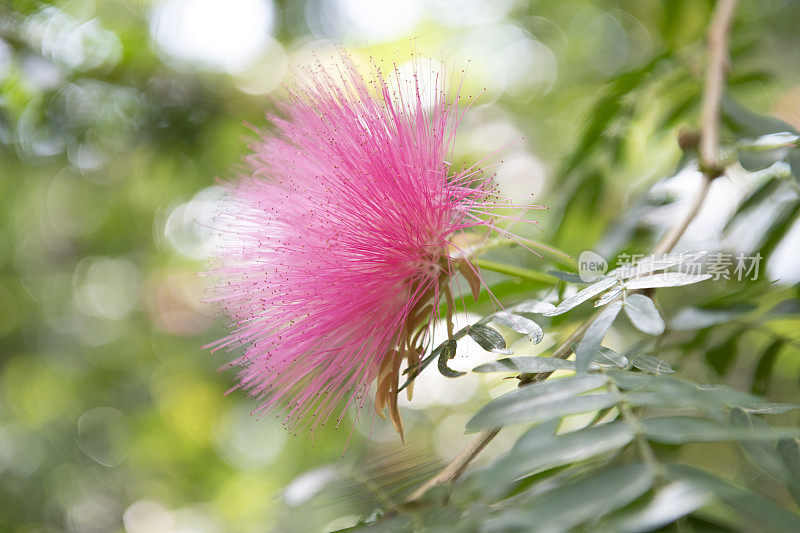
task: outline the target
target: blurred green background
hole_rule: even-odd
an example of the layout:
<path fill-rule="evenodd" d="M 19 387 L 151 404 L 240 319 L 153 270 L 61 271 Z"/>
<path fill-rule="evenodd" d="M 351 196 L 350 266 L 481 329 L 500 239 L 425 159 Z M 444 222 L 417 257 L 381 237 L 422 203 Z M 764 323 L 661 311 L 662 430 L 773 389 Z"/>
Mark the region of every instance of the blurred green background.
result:
<path fill-rule="evenodd" d="M 290 79 L 290 67 L 336 54 L 336 42 L 359 56 L 402 61 L 412 47 L 435 59 L 468 66 L 467 93 L 483 92 L 459 134 L 457 160 L 474 161 L 506 144 L 497 181 L 514 194 L 533 192 L 552 210 L 536 214 L 544 231 L 537 236 L 574 254 L 597 245 L 617 253 L 607 229 L 620 213 L 656 181 L 671 174 L 682 155 L 674 139 L 679 126 L 696 126 L 703 62 L 703 43 L 711 1 L 303 0 L 84 0 L 45 2 L 4 0 L 0 5 L 0 531 L 146 532 L 307 531 L 351 525 L 356 517 L 332 510 L 311 514 L 294 510 L 325 478 L 325 469 L 297 479 L 304 471 L 330 464 L 339 469 L 402 448 L 388 424 L 363 416 L 351 437 L 350 427 L 297 436 L 288 435 L 270 418 L 258 421 L 248 414 L 255 405 L 241 394 L 223 395 L 233 382 L 232 372 L 217 372 L 227 359 L 202 348 L 225 333 L 212 308 L 202 304 L 204 263 L 212 239 L 201 223 L 209 221 L 220 193 L 214 179 L 236 177 L 250 131 L 243 122 L 260 126 L 280 83 Z M 748 107 L 800 127 L 800 7 L 795 1 L 743 1 L 736 23 L 730 94 Z M 434 462 L 449 459 L 469 437 L 462 435 L 464 421 L 489 398 L 514 385 L 474 375 L 454 382 L 435 375 L 421 377 L 414 404 L 403 408 L 408 427 L 406 448 Z M 797 398 L 798 348 L 789 345 L 778 367 L 780 378 L 768 393 L 779 400 Z M 799 277 L 796 260 L 775 260 L 771 267 L 790 293 Z M 499 451 L 514 440 L 510 430 L 491 444 Z M 755 354 L 767 340 L 756 338 L 740 349 Z M 784 324 L 785 335 L 797 337 L 796 321 Z M 510 257 L 540 269 L 536 258 Z M 474 360 L 460 362 L 467 369 L 484 355 L 473 349 Z M 734 373 L 728 381 L 748 384 L 748 379 Z"/>

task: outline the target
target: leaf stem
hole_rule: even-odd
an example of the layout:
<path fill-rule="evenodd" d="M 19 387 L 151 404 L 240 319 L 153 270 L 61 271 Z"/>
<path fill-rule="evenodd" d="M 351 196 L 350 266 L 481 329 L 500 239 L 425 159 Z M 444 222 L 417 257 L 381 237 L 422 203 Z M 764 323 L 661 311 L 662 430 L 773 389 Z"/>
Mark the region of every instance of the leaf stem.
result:
<path fill-rule="evenodd" d="M 702 182 L 693 199 L 689 209 L 681 221 L 669 230 L 652 252 L 656 255 L 668 253 L 674 248 L 702 207 L 709 192 L 712 181 L 725 172 L 720 166 L 718 150 L 719 138 L 719 124 L 720 108 L 724 89 L 726 72 L 729 66 L 728 51 L 729 34 L 738 0 L 719 0 L 715 6 L 708 35 L 709 62 L 706 74 L 701 111 L 701 124 L 699 149 L 700 167 L 703 172 Z"/>
<path fill-rule="evenodd" d="M 543 257 L 547 257 L 560 266 L 572 269 L 577 269 L 576 259 L 566 252 L 548 244 L 544 244 L 531 241 L 526 241 L 526 245 L 530 248 L 534 248 L 538 251 L 534 253 L 540 253 Z M 506 238 L 496 238 L 489 241 L 475 250 L 471 254 L 473 257 L 491 250 L 516 244 L 514 240 Z"/>
<path fill-rule="evenodd" d="M 476 258 L 472 260 L 477 266 L 483 269 L 527 280 L 550 284 L 554 284 L 558 282 L 556 278 L 545 273 L 521 267 L 506 264 L 481 258 Z"/>

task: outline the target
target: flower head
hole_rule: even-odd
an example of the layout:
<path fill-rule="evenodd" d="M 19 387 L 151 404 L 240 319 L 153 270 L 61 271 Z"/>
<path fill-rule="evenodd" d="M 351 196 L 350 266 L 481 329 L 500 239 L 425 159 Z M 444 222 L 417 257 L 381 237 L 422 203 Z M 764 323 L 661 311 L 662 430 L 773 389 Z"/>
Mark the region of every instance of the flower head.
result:
<path fill-rule="evenodd" d="M 231 334 L 214 344 L 218 348 L 244 347 L 244 354 L 232 363 L 241 367 L 238 386 L 260 400 L 260 409 L 277 409 L 287 425 L 296 429 L 323 423 L 336 411 L 340 422 L 348 406 L 362 407 L 373 382 L 377 384 L 374 401 L 378 414 L 387 409 L 398 432 L 403 427 L 396 404 L 401 362 L 417 365 L 429 339 L 429 324 L 436 318 L 440 299 L 451 303 L 450 282 L 457 269 L 469 279 L 475 293 L 480 287 L 480 276 L 460 244 L 466 232 L 499 230 L 486 210 L 509 205 L 494 190 L 491 177 L 474 168 L 453 171 L 450 162 L 456 130 L 466 108 L 446 99 L 450 87 L 440 72 L 422 72 L 417 61 L 413 74 L 405 80 L 394 67 L 386 77 L 376 65 L 370 78 L 364 78 L 346 56 L 335 71 L 319 68 L 307 72 L 302 84 L 288 88 L 288 95 L 269 119 L 274 128 L 260 133 L 247 159 L 249 174 L 228 185 L 229 192 L 216 222 L 222 235 L 210 270 L 217 280 L 212 295 L 231 319 Z"/>

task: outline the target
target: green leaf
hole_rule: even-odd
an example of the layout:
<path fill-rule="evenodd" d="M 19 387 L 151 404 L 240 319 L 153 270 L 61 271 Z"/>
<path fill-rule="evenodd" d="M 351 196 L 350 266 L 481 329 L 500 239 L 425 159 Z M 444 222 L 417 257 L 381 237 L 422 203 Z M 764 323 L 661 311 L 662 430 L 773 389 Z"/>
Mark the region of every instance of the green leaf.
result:
<path fill-rule="evenodd" d="M 504 372 L 535 373 L 539 373 L 550 372 L 558 370 L 575 370 L 575 362 L 566 360 L 537 356 L 521 356 L 515 357 L 505 358 L 480 365 L 474 368 L 473 372 L 481 373 Z"/>
<path fill-rule="evenodd" d="M 525 268 L 489 260 L 482 258 L 475 258 L 474 261 L 477 266 L 484 270 L 487 270 L 522 279 L 544 286 L 549 286 L 556 283 L 552 278 L 545 273 Z"/>
<path fill-rule="evenodd" d="M 790 479 L 774 442 L 745 440 L 738 443 L 745 456 L 749 460 L 757 467 L 779 480 L 787 483 Z M 756 428 L 768 431 L 771 430 L 770 426 L 763 420 L 737 408 L 731 410 L 730 418 L 733 426 L 748 428 Z"/>
<path fill-rule="evenodd" d="M 551 420 L 539 424 L 532 427 L 523 434 L 516 442 L 513 449 L 517 448 L 522 449 L 530 448 L 538 446 L 548 441 L 554 437 L 561 423 L 561 420 Z"/>
<path fill-rule="evenodd" d="M 779 187 L 781 180 L 773 173 L 751 193 L 737 208 L 733 214 L 726 223 L 725 228 L 725 232 L 744 213 L 756 206 L 760 204 L 774 193 Z"/>
<path fill-rule="evenodd" d="M 724 375 L 730 367 L 738 353 L 738 341 L 743 332 L 742 328 L 737 328 L 724 342 L 708 350 L 704 356 L 709 365 L 721 375 Z"/>
<path fill-rule="evenodd" d="M 687 307 L 680 310 L 673 318 L 670 323 L 671 330 L 678 331 L 685 331 L 703 329 L 716 325 L 728 322 L 737 318 L 753 310 L 753 306 L 736 306 L 716 309 L 704 309 L 692 307 Z"/>
<path fill-rule="evenodd" d="M 651 343 L 651 339 L 643 339 L 631 345 L 622 355 L 622 356 L 628 360 L 630 360 L 634 358 L 643 352 Z"/>
<path fill-rule="evenodd" d="M 549 270 L 546 272 L 550 275 L 568 283 L 579 284 L 586 284 L 587 282 L 582 279 L 579 275 L 571 272 L 560 271 L 554 270 Z"/>
<path fill-rule="evenodd" d="M 674 371 L 670 364 L 662 359 L 651 355 L 641 354 L 632 359 L 633 366 L 643 371 L 653 374 L 660 375 L 673 373 Z"/>
<path fill-rule="evenodd" d="M 508 349 L 504 338 L 500 333 L 493 329 L 482 324 L 469 325 L 468 335 L 474 340 L 484 349 L 495 353 L 506 354 L 510 354 L 514 352 Z"/>
<path fill-rule="evenodd" d="M 631 294 L 624 300 L 624 309 L 632 324 L 638 329 L 644 333 L 652 335 L 659 335 L 665 331 L 665 324 L 654 303 L 650 298 L 641 294 Z"/>
<path fill-rule="evenodd" d="M 557 308 L 553 304 L 536 300 L 532 300 L 517 305 L 512 308 L 512 311 L 519 313 L 545 314 L 553 311 Z"/>
<path fill-rule="evenodd" d="M 732 390 L 712 390 L 693 387 L 689 383 L 683 384 L 673 383 L 661 390 L 650 391 L 634 390 L 625 394 L 626 401 L 633 405 L 644 407 L 652 407 L 666 409 L 676 409 L 695 408 L 703 410 L 714 409 L 726 407 L 741 409 L 749 413 L 766 414 L 775 414 L 798 408 L 798 404 L 775 404 L 743 392 Z"/>
<path fill-rule="evenodd" d="M 573 295 L 563 300 L 553 311 L 544 313 L 545 316 L 553 316 L 562 314 L 618 284 L 618 280 L 614 278 L 604 278 L 592 284 Z"/>
<path fill-rule="evenodd" d="M 800 314 L 800 299 L 796 298 L 790 298 L 780 302 L 771 308 L 768 312 L 768 314 L 773 315 Z"/>
<path fill-rule="evenodd" d="M 507 512 L 488 521 L 485 525 L 486 531 L 529 531 L 534 524 L 537 531 L 567 531 L 587 522 L 594 521 L 617 509 L 621 508 L 645 494 L 653 486 L 654 476 L 650 469 L 642 464 L 628 464 L 597 471 L 536 497 L 525 510 Z"/>
<path fill-rule="evenodd" d="M 624 356 L 611 349 L 601 346 L 598 355 L 595 359 L 595 362 L 601 365 L 612 365 L 618 368 L 626 368 L 630 363 L 627 357 Z"/>
<path fill-rule="evenodd" d="M 624 283 L 626 289 L 631 290 L 638 290 L 652 288 L 661 288 L 683 286 L 705 281 L 711 278 L 712 274 L 693 274 L 682 272 L 663 272 L 633 279 Z"/>
<path fill-rule="evenodd" d="M 755 373 L 751 387 L 751 391 L 756 394 L 765 394 L 768 388 L 773 368 L 776 361 L 785 343 L 783 339 L 775 339 L 761 354 Z"/>
<path fill-rule="evenodd" d="M 623 421 L 611 423 L 584 429 L 540 440 L 528 445 L 517 445 L 491 467 L 486 480 L 493 489 L 502 488 L 522 476 L 564 465 L 576 463 L 623 447 L 632 441 L 634 436 L 634 429 Z"/>
<path fill-rule="evenodd" d="M 601 307 L 611 302 L 620 297 L 624 290 L 620 287 L 619 288 L 615 288 L 608 291 L 600 298 L 595 302 L 594 307 Z"/>
<path fill-rule="evenodd" d="M 777 449 L 786 470 L 790 491 L 796 503 L 800 504 L 800 439 L 794 438 L 792 439 L 782 439 L 778 442 Z"/>
<path fill-rule="evenodd" d="M 759 253 L 764 257 L 769 259 L 772 255 L 774 251 L 783 240 L 800 215 L 800 199 L 789 202 L 781 208 L 781 211 L 764 234 L 765 236 L 759 246 Z"/>
<path fill-rule="evenodd" d="M 467 372 L 455 371 L 446 366 L 449 360 L 455 357 L 457 348 L 457 343 L 454 339 L 449 339 L 445 343 L 437 361 L 439 372 L 443 375 L 450 378 L 458 377 L 466 374 Z"/>
<path fill-rule="evenodd" d="M 651 440 L 667 444 L 683 444 L 691 442 L 708 442 L 748 440 L 778 440 L 782 438 L 792 438 L 800 436 L 800 428 L 772 428 L 767 430 L 752 428 L 744 428 L 727 425 L 708 419 L 683 416 L 661 417 L 646 419 L 641 422 L 641 429 L 645 436 Z"/>
<path fill-rule="evenodd" d="M 577 373 L 584 373 L 588 371 L 591 363 L 597 356 L 600 350 L 602 341 L 608 331 L 616 318 L 622 306 L 622 302 L 615 302 L 608 305 L 590 325 L 582 338 L 578 344 L 575 351 L 576 357 Z"/>
<path fill-rule="evenodd" d="M 506 327 L 518 333 L 525 335 L 535 344 L 541 342 L 544 336 L 542 328 L 533 320 L 524 316 L 517 314 L 505 312 L 501 312 L 492 316 L 491 321 Z"/>
<path fill-rule="evenodd" d="M 466 424 L 466 433 L 473 433 L 485 428 L 491 428 L 530 422 L 542 422 L 571 414 L 587 412 L 607 407 L 616 403 L 616 396 L 609 394 L 599 394 L 591 396 L 578 396 L 607 384 L 608 377 L 597 374 L 555 379 L 527 385 L 493 400 L 480 409 Z"/>
<path fill-rule="evenodd" d="M 757 114 L 747 109 L 739 104 L 731 98 L 726 96 L 723 99 L 721 108 L 722 112 L 722 117 L 731 129 L 741 137 L 757 137 L 781 131 L 796 133 L 796 131 L 787 123 L 774 117 Z"/>
<path fill-rule="evenodd" d="M 674 464 L 668 464 L 665 468 L 666 475 L 671 479 L 691 483 L 697 490 L 710 492 L 732 507 L 745 513 L 755 520 L 754 525 L 761 531 L 767 529 L 779 532 L 800 531 L 800 516 L 775 504 L 770 500 L 746 488 L 739 486 L 698 469 L 684 465 Z"/>
<path fill-rule="evenodd" d="M 688 390 L 692 390 L 696 388 L 695 384 L 667 375 L 655 375 L 648 373 L 644 373 L 611 369 L 604 372 L 620 389 L 629 390 L 681 391 Z"/>
<path fill-rule="evenodd" d="M 629 512 L 607 524 L 607 531 L 615 531 L 635 533 L 657 530 L 662 527 L 673 523 L 680 518 L 689 514 L 701 508 L 713 499 L 712 492 L 689 482 L 683 480 L 672 482 L 658 489 L 654 496 L 645 506 Z"/>

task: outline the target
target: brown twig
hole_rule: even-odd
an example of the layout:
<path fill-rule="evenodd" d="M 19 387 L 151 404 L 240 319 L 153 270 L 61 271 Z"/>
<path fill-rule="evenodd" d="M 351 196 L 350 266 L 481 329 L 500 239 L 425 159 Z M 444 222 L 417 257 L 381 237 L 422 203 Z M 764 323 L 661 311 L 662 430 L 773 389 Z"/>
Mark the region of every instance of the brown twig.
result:
<path fill-rule="evenodd" d="M 699 145 L 700 165 L 703 172 L 703 180 L 693 200 L 689 210 L 681 220 L 671 228 L 654 249 L 653 254 L 658 255 L 669 253 L 675 246 L 698 213 L 706 198 L 712 181 L 723 173 L 718 157 L 720 108 L 728 65 L 728 44 L 730 29 L 733 21 L 737 0 L 718 0 L 713 13 L 708 35 L 709 61 L 705 81 L 702 103 L 700 141 Z M 430 489 L 449 483 L 454 483 L 466 469 L 469 464 L 489 443 L 499 432 L 501 428 L 495 428 L 479 433 L 446 467 L 416 490 L 406 499 L 406 503 L 418 500 Z M 572 352 L 572 345 L 580 339 L 598 315 L 597 311 L 570 335 L 553 353 L 550 357 L 566 359 Z M 520 385 L 542 381 L 551 374 L 545 373 L 523 381 Z"/>
<path fill-rule="evenodd" d="M 700 167 L 703 173 L 702 181 L 689 209 L 680 222 L 673 226 L 656 246 L 653 253 L 657 255 L 668 253 L 673 249 L 696 216 L 704 203 L 713 180 L 723 174 L 719 159 L 718 149 L 719 141 L 719 121 L 720 109 L 729 62 L 728 55 L 728 44 L 730 29 L 733 21 L 737 0 L 719 0 L 716 4 L 709 29 L 708 39 L 709 57 L 701 108 L 701 124 L 699 144 Z"/>

